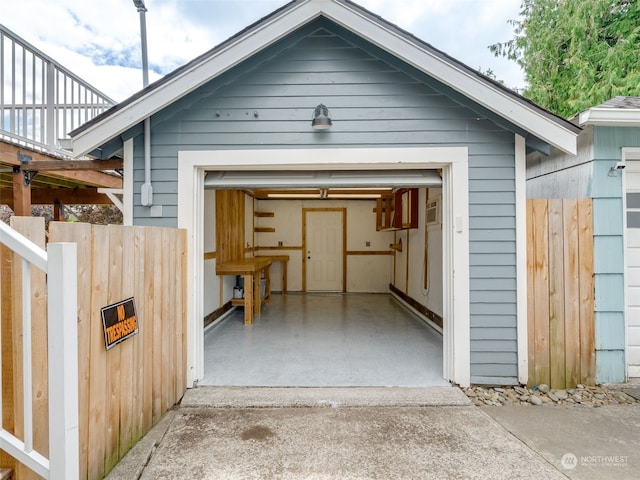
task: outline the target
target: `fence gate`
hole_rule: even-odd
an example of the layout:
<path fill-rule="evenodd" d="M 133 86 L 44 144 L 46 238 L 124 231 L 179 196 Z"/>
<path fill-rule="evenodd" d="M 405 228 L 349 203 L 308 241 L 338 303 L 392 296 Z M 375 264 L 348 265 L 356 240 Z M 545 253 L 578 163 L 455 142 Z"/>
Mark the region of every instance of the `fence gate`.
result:
<path fill-rule="evenodd" d="M 594 277 L 592 199 L 528 199 L 527 204 L 528 320 L 529 385 L 546 383 L 552 388 L 562 389 L 575 387 L 578 383 L 593 385 L 595 378 Z"/>
<path fill-rule="evenodd" d="M 12 225 L 19 225 L 27 236 L 21 235 L 0 221 L 0 266 L 2 298 L 0 304 L 2 363 L 0 448 L 15 459 L 18 464 L 1 456 L 0 461 L 15 467 L 18 479 L 34 478 L 36 473 L 49 480 L 78 479 L 78 379 L 77 332 L 77 290 L 76 245 L 69 243 L 50 243 L 46 251 L 42 247 L 44 243 L 44 218 L 12 217 Z M 56 360 L 48 363 L 47 358 Z"/>

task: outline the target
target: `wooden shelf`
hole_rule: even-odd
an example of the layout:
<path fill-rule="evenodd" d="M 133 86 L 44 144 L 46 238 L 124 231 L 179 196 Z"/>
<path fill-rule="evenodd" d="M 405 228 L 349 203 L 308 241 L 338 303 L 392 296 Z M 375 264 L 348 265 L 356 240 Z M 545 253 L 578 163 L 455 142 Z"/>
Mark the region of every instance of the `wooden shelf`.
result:
<path fill-rule="evenodd" d="M 235 298 L 231 300 L 231 304 L 234 306 L 238 306 L 243 307 L 245 306 L 245 302 L 244 297 L 240 299 Z M 263 303 L 267 303 L 270 299 L 270 295 L 266 295 L 263 297 L 261 297 L 261 302 Z"/>
<path fill-rule="evenodd" d="M 275 217 L 275 216 L 274 212 L 264 212 L 254 211 L 254 215 L 255 217 L 266 218 L 271 218 Z"/>
<path fill-rule="evenodd" d="M 392 196 L 381 198 L 377 200 L 376 211 L 376 231 L 395 231 L 405 229 L 413 229 L 418 228 L 418 200 L 419 196 L 417 188 L 405 188 L 396 190 Z"/>
<path fill-rule="evenodd" d="M 272 227 L 255 227 L 254 230 L 254 232 L 259 233 L 272 233 L 276 232 L 276 229 Z"/>

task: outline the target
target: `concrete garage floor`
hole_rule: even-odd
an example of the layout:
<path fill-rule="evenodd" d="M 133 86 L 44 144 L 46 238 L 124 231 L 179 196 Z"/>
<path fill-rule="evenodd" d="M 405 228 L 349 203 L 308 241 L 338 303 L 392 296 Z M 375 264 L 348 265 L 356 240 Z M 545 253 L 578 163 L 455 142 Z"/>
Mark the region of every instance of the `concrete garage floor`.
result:
<path fill-rule="evenodd" d="M 272 296 L 271 304 L 263 306 L 262 313 L 252 325 L 243 325 L 243 309 L 238 309 L 205 332 L 205 376 L 199 385 L 218 386 L 293 386 L 316 387 L 396 386 L 413 387 L 442 386 L 449 385 L 442 377 L 442 336 L 420 320 L 387 294 L 290 294 Z"/>

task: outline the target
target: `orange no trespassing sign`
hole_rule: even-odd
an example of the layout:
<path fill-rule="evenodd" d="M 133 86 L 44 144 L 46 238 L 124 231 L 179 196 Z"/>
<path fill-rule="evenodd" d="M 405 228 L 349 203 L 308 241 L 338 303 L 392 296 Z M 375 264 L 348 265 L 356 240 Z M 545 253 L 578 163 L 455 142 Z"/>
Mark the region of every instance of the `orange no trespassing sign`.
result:
<path fill-rule="evenodd" d="M 108 350 L 138 332 L 138 323 L 135 306 L 133 297 L 117 303 L 101 308 L 101 315 L 103 324 L 105 344 L 106 349 Z"/>

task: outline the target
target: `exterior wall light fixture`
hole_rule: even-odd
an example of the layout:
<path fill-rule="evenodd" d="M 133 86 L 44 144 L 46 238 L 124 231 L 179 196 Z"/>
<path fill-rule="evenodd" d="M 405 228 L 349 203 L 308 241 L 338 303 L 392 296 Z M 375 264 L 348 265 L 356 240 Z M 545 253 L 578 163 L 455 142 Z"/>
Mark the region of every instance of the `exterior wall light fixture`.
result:
<path fill-rule="evenodd" d="M 328 108 L 323 104 L 319 104 L 315 109 L 313 114 L 312 123 L 312 127 L 317 130 L 327 130 L 331 128 L 332 122 Z"/>

